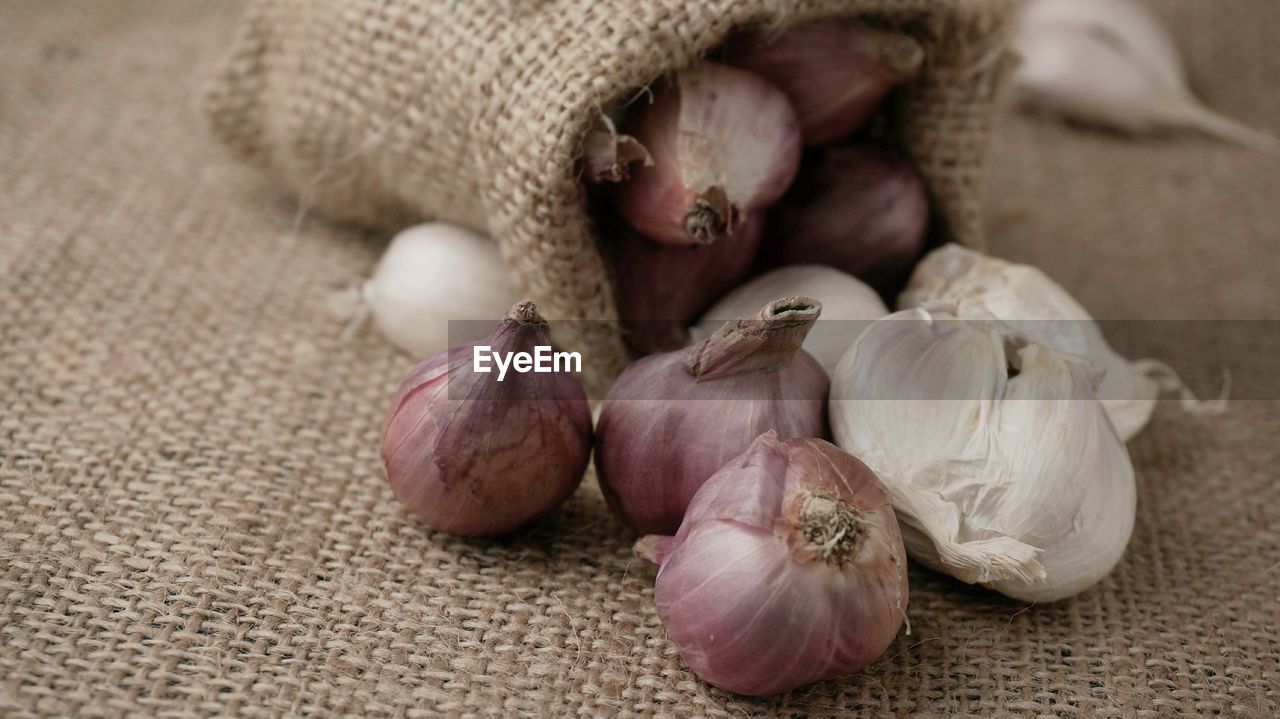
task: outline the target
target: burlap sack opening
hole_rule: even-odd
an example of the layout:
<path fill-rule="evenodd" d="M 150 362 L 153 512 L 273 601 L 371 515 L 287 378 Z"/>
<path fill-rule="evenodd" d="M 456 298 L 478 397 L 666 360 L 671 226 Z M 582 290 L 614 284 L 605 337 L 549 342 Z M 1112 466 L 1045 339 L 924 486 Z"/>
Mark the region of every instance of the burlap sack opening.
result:
<path fill-rule="evenodd" d="M 549 318 L 604 321 L 561 323 L 556 327 L 556 343 L 583 353 L 589 391 L 601 392 L 629 361 L 618 329 L 609 279 L 576 165 L 581 139 L 601 107 L 634 99 L 658 76 L 690 64 L 738 29 L 755 25 L 775 28 L 825 16 L 856 16 L 910 33 L 921 41 L 929 56 L 923 76 L 897 96 L 893 134 L 913 158 L 931 188 L 935 226 L 947 238 L 977 247 L 983 245 L 979 203 L 991 115 L 1010 59 L 1003 49 L 1003 30 L 1016 0 L 715 0 L 695 4 L 676 0 L 547 0 L 539 3 L 486 0 L 255 0 L 244 17 L 232 54 L 208 91 L 206 109 L 217 135 L 296 194 L 303 206 L 340 219 L 391 227 L 430 217 L 473 226 L 494 235 L 524 292 L 538 300 Z"/>

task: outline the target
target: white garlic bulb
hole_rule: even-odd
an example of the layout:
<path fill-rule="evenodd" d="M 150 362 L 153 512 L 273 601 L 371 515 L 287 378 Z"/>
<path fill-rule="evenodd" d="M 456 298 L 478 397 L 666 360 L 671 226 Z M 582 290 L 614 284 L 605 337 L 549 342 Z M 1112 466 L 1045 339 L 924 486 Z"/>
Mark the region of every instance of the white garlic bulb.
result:
<path fill-rule="evenodd" d="M 852 276 L 831 267 L 816 265 L 793 265 L 774 270 L 756 278 L 725 295 L 709 310 L 692 330 L 694 342 L 705 339 L 726 321 L 754 316 L 760 308 L 781 297 L 800 296 L 817 299 L 822 304 L 822 318 L 814 324 L 802 347 L 818 361 L 829 376 L 853 341 L 872 321 L 888 315 L 889 311 L 877 293 L 866 284 Z"/>
<path fill-rule="evenodd" d="M 1022 60 L 1012 80 L 1022 105 L 1124 132 L 1140 134 L 1187 128 L 1273 156 L 1280 156 L 1280 142 L 1273 135 L 1245 126 L 1208 108 L 1188 88 L 1179 54 L 1160 23 L 1141 3 L 1130 0 L 1036 0 L 1028 5 L 1018 19 L 1013 44 Z"/>
<path fill-rule="evenodd" d="M 383 335 L 399 348 L 417 358 L 426 358 L 454 344 L 484 338 L 521 297 L 494 241 L 467 228 L 436 222 L 412 226 L 398 233 L 390 242 L 371 277 L 356 291 L 340 293 L 329 300 L 334 313 L 345 318 L 359 320 L 369 315 Z M 455 323 L 450 335 L 450 320 L 473 320 Z"/>
<path fill-rule="evenodd" d="M 908 551 L 919 561 L 969 582 L 979 582 L 1012 597 L 1029 601 L 1054 601 L 1079 593 L 1105 576 L 1122 556 L 1134 523 L 1136 495 L 1134 473 L 1126 449 L 1094 396 L 1098 370 L 1084 359 L 1043 346 L 963 300 L 899 312 L 872 324 L 846 353 L 834 374 L 829 410 L 835 442 L 871 467 L 889 489 Z"/>
<path fill-rule="evenodd" d="M 1082 356 L 1097 364 L 1105 373 L 1097 394 L 1122 439 L 1128 441 L 1146 426 L 1154 409 L 1159 392 L 1159 384 L 1144 371 L 1145 362 L 1129 362 L 1110 347 L 1093 318 L 1067 291 L 1034 266 L 1011 263 L 952 244 L 933 251 L 918 265 L 899 301 L 899 309 L 915 308 L 935 300 L 969 300 L 993 316 L 1010 324 L 1035 341 L 1061 351 Z"/>

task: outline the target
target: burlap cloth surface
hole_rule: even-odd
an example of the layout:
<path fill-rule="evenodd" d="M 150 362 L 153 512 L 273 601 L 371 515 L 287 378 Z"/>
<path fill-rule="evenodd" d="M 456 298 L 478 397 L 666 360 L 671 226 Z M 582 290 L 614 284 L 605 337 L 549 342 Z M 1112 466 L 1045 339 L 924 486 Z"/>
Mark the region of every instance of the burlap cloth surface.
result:
<path fill-rule="evenodd" d="M 198 85 L 228 42 L 238 8 L 234 3 L 42 2 L 0 4 L 0 712 L 8 716 L 266 716 L 757 715 L 1276 716 L 1280 708 L 1280 456 L 1280 403 L 1238 401 L 1224 418 L 1196 418 L 1163 403 L 1152 427 L 1131 445 L 1140 488 L 1138 521 L 1129 553 L 1111 577 L 1073 601 L 1032 608 L 919 569 L 912 571 L 911 636 L 901 636 L 883 660 L 859 675 L 770 699 L 748 700 L 704 686 L 683 667 L 652 609 L 652 569 L 632 558 L 626 531 L 608 515 L 592 480 L 540 528 L 507 542 L 461 541 L 430 532 L 400 511 L 383 479 L 375 448 L 385 402 L 410 363 L 369 331 L 346 343 L 323 307 L 328 292 L 368 271 L 384 239 L 297 215 L 294 205 L 210 140 L 194 104 Z M 1132 143 L 1011 116 L 999 127 L 988 215 L 995 251 L 1040 263 L 1100 315 L 1118 317 L 1275 318 L 1280 297 L 1280 166 L 1201 140 Z M 1280 7 L 1270 0 L 1204 2 L 1163 2 L 1205 97 L 1236 115 L 1280 132 L 1279 60 L 1270 35 L 1280 24 Z"/>

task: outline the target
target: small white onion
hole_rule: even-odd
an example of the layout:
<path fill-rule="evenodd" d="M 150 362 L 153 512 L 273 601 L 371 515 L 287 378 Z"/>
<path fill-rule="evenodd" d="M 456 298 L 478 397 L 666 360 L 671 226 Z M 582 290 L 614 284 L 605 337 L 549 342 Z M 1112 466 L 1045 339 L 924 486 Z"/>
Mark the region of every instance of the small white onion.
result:
<path fill-rule="evenodd" d="M 467 228 L 437 222 L 414 226 L 401 231 L 392 239 L 369 280 L 362 285 L 361 299 L 381 333 L 396 346 L 418 359 L 431 356 L 452 345 L 480 339 L 488 335 L 494 325 L 521 298 L 495 243 L 487 237 Z M 454 324 L 454 334 L 450 337 L 450 320 L 472 320 L 477 322 Z"/>
<path fill-rule="evenodd" d="M 803 345 L 803 349 L 812 355 L 830 376 L 847 349 L 870 322 L 888 315 L 889 311 L 877 293 L 859 279 L 833 268 L 819 265 L 793 265 L 774 270 L 756 278 L 725 295 L 706 313 L 692 331 L 695 341 L 705 339 L 726 321 L 753 316 L 763 306 L 781 297 L 800 296 L 816 298 L 822 305 L 822 318 L 814 325 Z"/>

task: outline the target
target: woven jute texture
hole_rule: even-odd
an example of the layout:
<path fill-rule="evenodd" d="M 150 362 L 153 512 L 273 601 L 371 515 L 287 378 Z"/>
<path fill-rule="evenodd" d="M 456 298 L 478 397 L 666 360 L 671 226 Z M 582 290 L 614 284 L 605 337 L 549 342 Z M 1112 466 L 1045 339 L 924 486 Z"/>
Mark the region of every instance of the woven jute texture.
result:
<path fill-rule="evenodd" d="M 548 317 L 607 321 L 553 326 L 557 342 L 588 357 L 587 380 L 595 390 L 604 387 L 627 363 L 609 280 L 576 166 L 581 138 L 600 109 L 613 102 L 644 101 L 643 85 L 715 48 L 733 29 L 755 25 L 778 26 L 821 16 L 857 14 L 918 36 L 930 58 L 921 79 L 904 92 L 893 113 L 902 142 L 929 183 L 941 233 L 971 245 L 981 245 L 980 196 L 989 120 L 1007 61 L 1001 33 L 1011 0 L 713 0 L 547 0 L 515 3 L 498 0 L 253 0 L 228 60 L 209 88 L 207 108 L 215 133 L 294 192 L 305 206 L 335 217 L 386 227 L 414 218 L 441 218 L 477 227 L 493 234 L 524 293 L 538 300 Z"/>
<path fill-rule="evenodd" d="M 1139 481 L 1139 517 L 1128 553 L 1111 576 L 1073 601 L 1030 607 L 917 568 L 911 570 L 911 635 L 900 636 L 882 660 L 857 675 L 773 698 L 748 700 L 704 686 L 684 667 L 653 612 L 653 569 L 632 558 L 628 533 L 609 514 L 591 477 L 565 508 L 528 533 L 506 541 L 463 541 L 431 532 L 399 509 L 381 473 L 377 436 L 386 402 L 411 363 L 367 330 L 348 342 L 324 308 L 325 296 L 370 271 L 386 237 L 300 215 L 295 202 L 208 138 L 195 95 L 233 37 L 240 7 L 232 3 L 30 1 L 0 4 L 0 716 L 34 716 L 759 716 L 1276 717 L 1280 712 L 1280 572 L 1279 402 L 1240 401 L 1223 417 L 1198 419 L 1165 402 L 1131 447 Z M 998 130 L 988 220 L 998 252 L 1039 262 L 1102 315 L 1215 318 L 1277 316 L 1280 166 L 1198 139 L 1133 143 L 1009 116 Z M 1162 4 L 1206 98 L 1238 116 L 1280 132 L 1280 57 L 1272 50 L 1280 9 L 1270 0 Z M 1203 351 L 1171 339 L 1175 361 Z"/>

